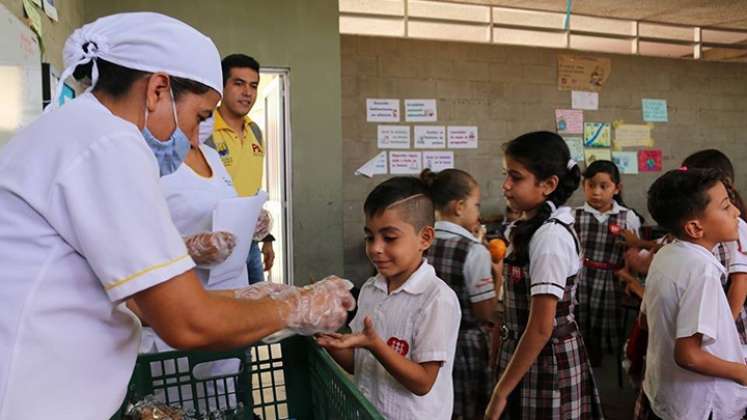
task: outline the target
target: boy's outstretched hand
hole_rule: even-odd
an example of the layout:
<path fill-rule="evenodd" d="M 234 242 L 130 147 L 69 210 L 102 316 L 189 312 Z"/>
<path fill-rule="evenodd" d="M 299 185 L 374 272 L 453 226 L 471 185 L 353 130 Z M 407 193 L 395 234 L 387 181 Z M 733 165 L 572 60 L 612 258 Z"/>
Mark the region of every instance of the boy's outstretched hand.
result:
<path fill-rule="evenodd" d="M 357 333 L 345 334 L 331 333 L 319 334 L 316 339 L 318 344 L 323 347 L 329 349 L 334 349 L 338 350 L 342 349 L 365 348 L 370 349 L 379 338 L 372 321 L 367 315 L 364 319 L 364 326 L 363 330 Z"/>

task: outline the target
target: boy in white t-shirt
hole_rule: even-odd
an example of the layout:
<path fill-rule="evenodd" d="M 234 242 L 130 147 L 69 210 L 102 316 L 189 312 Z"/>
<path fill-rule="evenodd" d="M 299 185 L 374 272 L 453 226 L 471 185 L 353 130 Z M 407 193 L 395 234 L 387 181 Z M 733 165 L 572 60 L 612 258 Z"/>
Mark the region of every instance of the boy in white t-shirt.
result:
<path fill-rule="evenodd" d="M 362 286 L 358 300 L 359 309 L 350 326 L 354 333 L 346 335 L 332 334 L 320 336 L 318 341 L 344 369 L 355 375 L 355 381 L 363 393 L 387 419 L 450 419 L 453 407 L 452 370 L 461 315 L 460 304 L 454 291 L 436 275 L 434 268 L 422 257 L 434 238 L 434 210 L 425 185 L 419 179 L 410 177 L 397 177 L 380 184 L 369 195 L 364 205 L 366 216 L 366 253 L 379 272 Z"/>
<path fill-rule="evenodd" d="M 648 192 L 648 208 L 655 221 L 678 239 L 665 246 L 655 255 L 648 274 L 641 312 L 649 330 L 645 377 L 636 410 L 636 419 L 681 419 L 704 420 L 741 419 L 747 411 L 747 366 L 726 296 L 721 286 L 721 277 L 728 275 L 725 269 L 711 251 L 717 243 L 737 240 L 739 211 L 732 205 L 719 173 L 712 170 L 698 170 L 682 168 L 667 173 L 655 181 Z"/>

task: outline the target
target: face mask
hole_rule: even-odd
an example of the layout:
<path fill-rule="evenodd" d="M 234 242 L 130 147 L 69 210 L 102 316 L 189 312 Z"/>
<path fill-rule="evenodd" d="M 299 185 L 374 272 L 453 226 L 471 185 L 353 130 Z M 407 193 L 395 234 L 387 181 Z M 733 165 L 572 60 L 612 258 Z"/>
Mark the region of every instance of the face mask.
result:
<path fill-rule="evenodd" d="M 142 133 L 146 142 L 154 154 L 159 164 L 160 176 L 165 176 L 175 172 L 185 159 L 190 149 L 190 142 L 188 138 L 179 127 L 173 92 L 171 92 L 172 110 L 176 125 L 175 129 L 167 141 L 162 141 L 156 138 L 147 127 L 147 120 L 148 116 L 147 105 L 145 112 L 145 125 Z"/>

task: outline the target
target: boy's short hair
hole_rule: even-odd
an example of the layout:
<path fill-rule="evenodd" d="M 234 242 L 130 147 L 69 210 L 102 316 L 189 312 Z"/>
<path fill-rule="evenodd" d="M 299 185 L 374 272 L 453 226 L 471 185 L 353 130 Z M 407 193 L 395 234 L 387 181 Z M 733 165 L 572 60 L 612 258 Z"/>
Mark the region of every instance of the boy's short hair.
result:
<path fill-rule="evenodd" d="M 250 68 L 259 74 L 260 68 L 260 64 L 254 58 L 244 54 L 232 54 L 223 58 L 221 63 L 224 87 L 230 78 L 230 70 L 233 68 Z"/>
<path fill-rule="evenodd" d="M 669 171 L 657 179 L 648 190 L 648 210 L 656 222 L 676 237 L 681 238 L 685 236 L 683 225 L 686 220 L 702 215 L 710 201 L 707 191 L 719 182 L 723 182 L 723 176 L 720 171 L 712 169 L 692 169 L 682 168 Z"/>
<path fill-rule="evenodd" d="M 413 177 L 394 177 L 381 183 L 373 189 L 366 199 L 364 205 L 364 212 L 367 218 L 379 215 L 386 210 L 396 208 L 402 212 L 404 220 L 419 232 L 423 227 L 433 226 L 435 222 L 434 205 L 428 193 L 427 187 L 420 179 Z"/>

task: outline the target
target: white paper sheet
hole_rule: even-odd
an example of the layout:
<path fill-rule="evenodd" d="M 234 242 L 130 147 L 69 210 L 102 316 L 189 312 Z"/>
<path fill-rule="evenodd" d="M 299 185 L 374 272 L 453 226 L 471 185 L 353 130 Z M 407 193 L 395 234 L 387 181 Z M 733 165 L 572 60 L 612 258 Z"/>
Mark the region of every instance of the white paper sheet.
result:
<path fill-rule="evenodd" d="M 261 192 L 254 196 L 233 198 L 220 201 L 213 212 L 213 231 L 227 231 L 233 233 L 236 238 L 236 245 L 230 256 L 222 263 L 210 268 L 209 284 L 216 284 L 233 278 L 240 275 L 245 266 L 260 211 L 267 199 L 267 192 Z"/>
<path fill-rule="evenodd" d="M 399 122 L 400 118 L 399 99 L 366 99 L 367 115 L 367 122 Z"/>
<path fill-rule="evenodd" d="M 447 128 L 448 144 L 448 148 L 455 149 L 461 149 L 478 148 L 478 127 L 474 126 L 450 126 Z"/>
<path fill-rule="evenodd" d="M 444 126 L 414 126 L 414 148 L 446 148 L 446 131 Z"/>
<path fill-rule="evenodd" d="M 599 96 L 598 92 L 580 91 L 572 91 L 572 108 L 575 110 L 598 110 L 599 100 Z"/>
<path fill-rule="evenodd" d="M 377 145 L 379 149 L 406 149 L 410 148 L 410 126 L 388 125 L 379 125 L 377 129 L 378 137 Z"/>
<path fill-rule="evenodd" d="M 423 154 L 423 168 L 428 168 L 435 172 L 439 172 L 446 169 L 450 169 L 454 168 L 454 151 L 425 151 Z"/>
<path fill-rule="evenodd" d="M 387 151 L 382 151 L 373 158 L 363 165 L 357 170 L 355 171 L 355 175 L 362 175 L 370 178 L 376 175 L 388 174 L 387 161 Z"/>
<path fill-rule="evenodd" d="M 418 174 L 422 171 L 422 154 L 421 152 L 393 151 L 389 153 L 389 161 L 390 173 L 395 175 Z"/>
<path fill-rule="evenodd" d="M 433 122 L 437 121 L 437 103 L 435 99 L 407 99 L 405 102 L 405 120 L 409 122 Z"/>

